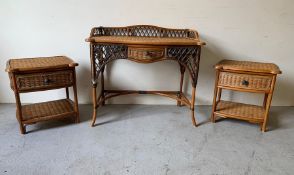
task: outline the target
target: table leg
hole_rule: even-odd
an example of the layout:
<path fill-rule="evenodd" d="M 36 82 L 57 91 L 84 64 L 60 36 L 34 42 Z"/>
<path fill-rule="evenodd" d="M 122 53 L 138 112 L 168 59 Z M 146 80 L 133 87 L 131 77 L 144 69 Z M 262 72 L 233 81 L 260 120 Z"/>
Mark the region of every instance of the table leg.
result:
<path fill-rule="evenodd" d="M 194 126 L 197 126 L 196 123 L 194 110 L 195 106 L 195 99 L 196 87 L 193 87 L 192 90 L 192 96 L 191 105 L 190 110 L 191 108 L 191 114 L 192 122 Z"/>
<path fill-rule="evenodd" d="M 268 119 L 269 111 L 271 103 L 272 98 L 272 94 L 271 93 L 269 94 L 268 95 L 266 103 L 265 114 L 264 120 L 262 126 L 262 132 L 265 132 L 266 131 L 266 127 Z"/>
<path fill-rule="evenodd" d="M 68 87 L 64 88 L 66 89 L 66 98 L 69 99 L 69 88 Z"/>
<path fill-rule="evenodd" d="M 217 101 L 215 102 L 219 102 L 221 100 L 222 88 L 218 88 L 217 97 Z"/>
<path fill-rule="evenodd" d="M 274 89 L 275 82 L 276 80 L 276 75 L 275 77 L 274 75 L 272 80 L 270 93 L 267 94 L 267 98 L 265 108 L 265 113 L 264 120 L 262 126 L 262 132 L 265 132 L 266 130 L 267 120 L 268 122 L 269 110 L 271 105 L 272 97 Z"/>
<path fill-rule="evenodd" d="M 215 84 L 214 91 L 213 103 L 212 107 L 211 120 L 214 124 L 215 122 L 215 115 L 214 113 L 216 109 L 216 99 L 219 93 L 219 95 L 221 95 L 221 91 L 220 91 L 218 87 L 217 89 L 219 75 L 219 71 L 217 71 L 216 74 Z M 218 100 L 220 100 L 220 97 L 218 97 Z"/>
<path fill-rule="evenodd" d="M 79 115 L 78 100 L 77 92 L 76 79 L 76 74 L 74 70 L 74 82 L 73 89 L 74 95 L 74 99 L 75 103 L 74 101 L 76 116 L 76 123 L 79 123 L 80 122 Z M 67 94 L 67 98 L 69 98 L 68 94 Z M 67 93 L 68 93 L 68 88 L 65 89 L 67 89 Z"/>
<path fill-rule="evenodd" d="M 18 119 L 21 134 L 25 134 L 26 132 L 25 126 L 22 122 L 22 115 L 21 104 L 19 94 L 18 92 L 15 92 L 16 104 L 17 109 L 15 110 L 17 110 L 16 115 L 17 121 Z"/>
<path fill-rule="evenodd" d="M 25 134 L 26 132 L 25 126 L 22 122 L 22 109 L 20 100 L 20 96 L 17 88 L 16 79 L 15 75 L 12 76 L 13 82 L 14 91 L 16 102 L 16 117 L 19 123 L 20 130 L 21 134 Z"/>
<path fill-rule="evenodd" d="M 183 84 L 185 69 L 185 67 L 180 64 L 181 79 L 180 80 L 180 91 L 178 95 L 178 98 L 181 99 L 183 88 Z M 182 106 L 182 105 L 181 101 L 177 101 L 177 106 Z"/>
<path fill-rule="evenodd" d="M 102 102 L 101 105 L 104 106 L 105 104 L 105 99 L 104 101 L 105 96 L 104 87 L 104 69 L 106 68 L 103 68 L 105 67 L 101 68 L 101 96 L 100 94 Z"/>
<path fill-rule="evenodd" d="M 97 86 L 93 86 L 92 91 L 93 95 L 92 93 L 93 107 L 93 113 L 91 126 L 93 127 L 95 125 L 97 110 L 97 101 L 96 90 Z"/>
<path fill-rule="evenodd" d="M 263 107 L 266 108 L 267 98 L 268 98 L 268 94 L 266 93 L 264 96 Z"/>

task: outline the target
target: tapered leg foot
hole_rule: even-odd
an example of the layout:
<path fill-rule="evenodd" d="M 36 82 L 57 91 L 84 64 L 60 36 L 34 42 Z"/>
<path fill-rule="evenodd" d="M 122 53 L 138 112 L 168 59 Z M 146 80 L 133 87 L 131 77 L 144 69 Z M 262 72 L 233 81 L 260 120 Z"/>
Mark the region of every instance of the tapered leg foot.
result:
<path fill-rule="evenodd" d="M 216 117 L 214 113 L 214 112 L 213 110 L 211 117 L 211 122 L 214 123 L 215 123 L 215 117 Z"/>
<path fill-rule="evenodd" d="M 191 115 L 192 123 L 196 128 L 197 126 L 195 116 L 194 110 L 195 109 L 191 110 Z"/>
<path fill-rule="evenodd" d="M 79 115 L 77 114 L 75 119 L 75 123 L 79 123 L 80 122 Z"/>
<path fill-rule="evenodd" d="M 178 100 L 177 102 L 177 106 L 181 107 L 182 105 L 181 101 Z M 179 94 L 177 94 L 177 97 L 181 99 L 181 95 Z"/>
<path fill-rule="evenodd" d="M 26 134 L 26 129 L 24 125 L 20 123 L 19 126 L 20 126 L 20 130 L 21 134 Z"/>
<path fill-rule="evenodd" d="M 266 122 L 264 122 L 261 126 L 261 130 L 262 132 L 266 132 L 267 128 L 266 127 Z"/>
<path fill-rule="evenodd" d="M 96 119 L 97 109 L 95 108 L 94 107 L 92 119 L 91 127 L 94 127 Z"/>

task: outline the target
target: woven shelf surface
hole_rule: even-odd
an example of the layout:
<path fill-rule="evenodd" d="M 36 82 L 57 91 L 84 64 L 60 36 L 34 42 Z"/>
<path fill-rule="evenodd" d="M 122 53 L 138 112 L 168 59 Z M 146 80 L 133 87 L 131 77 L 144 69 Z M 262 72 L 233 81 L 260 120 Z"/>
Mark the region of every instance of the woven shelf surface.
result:
<path fill-rule="evenodd" d="M 79 65 L 69 58 L 65 56 L 54 56 L 52 57 L 44 57 L 30 58 L 26 58 L 10 59 L 7 64 L 6 70 L 7 72 L 18 71 L 34 70 L 39 69 L 55 68 L 66 67 L 73 67 Z"/>
<path fill-rule="evenodd" d="M 215 67 L 217 69 L 230 70 L 241 71 L 252 72 L 267 73 L 276 74 L 280 74 L 281 72 L 279 68 L 276 64 L 270 63 L 264 63 L 247 61 L 243 61 L 227 60 L 223 60 L 216 64 Z"/>
<path fill-rule="evenodd" d="M 265 111 L 265 110 L 263 107 L 255 105 L 246 104 L 234 102 L 224 101 L 223 102 L 222 100 L 217 103 L 216 111 L 215 113 L 222 115 L 228 115 L 229 117 L 236 118 L 259 120 L 262 121 L 264 117 Z"/>
<path fill-rule="evenodd" d="M 53 101 L 39 103 L 26 105 L 22 106 L 22 116 L 24 121 L 34 119 L 38 119 L 43 120 L 40 118 L 44 118 L 49 119 L 53 117 L 65 115 L 74 113 L 74 110 L 73 103 L 71 100 L 67 99 L 63 99 L 59 100 Z"/>
<path fill-rule="evenodd" d="M 123 36 L 94 36 L 96 37 L 91 37 L 85 40 L 89 42 L 104 43 L 108 43 L 127 44 L 132 44 L 151 45 L 205 45 L 205 43 L 200 41 L 200 40 L 193 38 L 182 38 L 154 37 L 145 37 Z"/>

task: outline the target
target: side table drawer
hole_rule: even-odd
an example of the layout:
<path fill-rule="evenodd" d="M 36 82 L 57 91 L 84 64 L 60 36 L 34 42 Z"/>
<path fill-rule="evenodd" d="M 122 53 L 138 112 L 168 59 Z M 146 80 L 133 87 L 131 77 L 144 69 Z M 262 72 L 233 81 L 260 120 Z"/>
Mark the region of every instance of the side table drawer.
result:
<path fill-rule="evenodd" d="M 74 81 L 73 78 L 73 71 L 71 70 L 65 70 L 63 71 L 48 72 L 42 73 L 36 73 L 28 74 L 16 75 L 16 80 L 17 86 L 20 91 L 31 90 L 44 89 L 48 89 L 57 87 L 68 86 L 72 85 Z"/>
<path fill-rule="evenodd" d="M 138 48 L 134 47 L 130 47 L 129 49 L 128 47 L 128 57 L 131 58 L 138 60 L 147 60 L 158 59 L 163 58 L 165 53 L 165 49 L 163 48 L 158 47 Z"/>
<path fill-rule="evenodd" d="M 221 86 L 223 86 L 235 88 L 252 89 L 259 90 L 263 90 L 265 91 L 270 90 L 272 78 L 271 76 L 255 75 L 246 74 L 242 74 L 226 72 L 220 72 L 218 85 Z"/>

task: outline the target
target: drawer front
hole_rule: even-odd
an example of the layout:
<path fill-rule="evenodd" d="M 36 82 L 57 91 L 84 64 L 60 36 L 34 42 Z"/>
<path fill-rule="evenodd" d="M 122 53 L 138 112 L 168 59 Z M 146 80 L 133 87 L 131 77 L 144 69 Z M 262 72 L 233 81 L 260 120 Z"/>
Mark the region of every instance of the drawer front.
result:
<path fill-rule="evenodd" d="M 254 75 L 244 74 L 233 73 L 225 72 L 220 72 L 218 85 L 223 86 L 225 86 L 235 88 L 251 89 L 260 90 L 266 90 L 264 91 L 270 90 L 272 78 L 271 76 Z"/>
<path fill-rule="evenodd" d="M 159 59 L 164 57 L 165 49 L 160 47 L 156 47 L 142 48 L 138 48 L 130 47 L 128 50 L 128 57 L 131 58 L 139 60 L 147 61 L 148 60 Z"/>
<path fill-rule="evenodd" d="M 71 70 L 67 70 L 63 71 L 50 72 L 42 73 L 36 73 L 30 74 L 16 75 L 16 80 L 18 89 L 21 90 L 31 90 L 44 89 L 48 88 L 48 89 L 57 87 L 68 86 L 72 85 L 74 81 L 73 80 L 73 71 Z"/>

